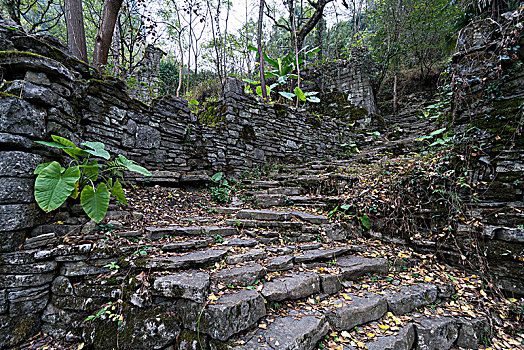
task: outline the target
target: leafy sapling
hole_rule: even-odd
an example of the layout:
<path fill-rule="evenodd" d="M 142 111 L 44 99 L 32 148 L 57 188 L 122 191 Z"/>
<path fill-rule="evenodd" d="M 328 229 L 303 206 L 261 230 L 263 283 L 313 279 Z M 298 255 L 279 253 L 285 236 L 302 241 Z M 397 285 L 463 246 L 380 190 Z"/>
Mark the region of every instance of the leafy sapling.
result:
<path fill-rule="evenodd" d="M 74 199 L 80 198 L 80 204 L 87 215 L 97 223 L 101 222 L 106 215 L 111 195 L 124 205 L 128 204 L 120 181 L 123 177 L 124 170 L 134 172 L 146 176 L 152 175 L 149 171 L 122 155 L 112 159 L 104 144 L 100 142 L 85 142 L 80 145 L 86 148 L 77 147 L 72 141 L 52 134 L 53 141 L 36 141 L 36 143 L 60 149 L 72 158 L 66 168 L 56 161 L 44 163 L 37 166 L 34 172 L 37 176 L 34 188 L 35 199 L 42 210 L 49 212 L 59 208 L 70 197 Z"/>

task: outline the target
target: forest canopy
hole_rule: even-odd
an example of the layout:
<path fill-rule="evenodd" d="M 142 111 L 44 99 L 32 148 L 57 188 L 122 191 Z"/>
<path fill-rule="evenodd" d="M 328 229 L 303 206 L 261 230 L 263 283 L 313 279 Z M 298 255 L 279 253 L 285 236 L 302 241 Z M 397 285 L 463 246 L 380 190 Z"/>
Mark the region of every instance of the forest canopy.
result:
<path fill-rule="evenodd" d="M 468 22 L 485 17 L 500 17 L 502 13 L 518 7 L 518 1 L 506 0 L 331 0 L 286 1 L 270 0 L 251 1 L 245 0 L 153 0 L 1 0 L 1 14 L 21 26 L 29 33 L 54 35 L 68 45 L 71 52 L 79 59 L 87 62 L 104 74 L 119 77 L 132 86 L 136 83 L 136 76 L 144 62 L 151 54 L 151 48 L 156 46 L 161 57 L 158 87 L 152 94 L 169 94 L 191 98 L 219 98 L 226 78 L 230 76 L 239 77 L 257 87 L 256 91 L 264 98 L 275 88 L 275 78 L 283 87 L 280 98 L 299 98 L 294 88 L 300 87 L 301 68 L 349 59 L 355 55 L 366 62 L 373 75 L 374 88 L 378 90 L 387 78 L 407 69 L 417 71 L 420 79 L 424 79 L 446 59 L 454 48 L 457 34 Z"/>

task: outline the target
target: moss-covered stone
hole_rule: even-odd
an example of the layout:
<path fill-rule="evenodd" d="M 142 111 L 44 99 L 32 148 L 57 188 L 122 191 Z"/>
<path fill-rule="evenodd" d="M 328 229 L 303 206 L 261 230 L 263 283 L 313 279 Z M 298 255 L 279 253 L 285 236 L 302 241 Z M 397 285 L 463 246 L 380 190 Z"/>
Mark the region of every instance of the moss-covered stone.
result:
<path fill-rule="evenodd" d="M 139 308 L 133 306 L 130 304 L 126 303 L 121 307 L 117 306 L 114 310 L 110 310 L 110 315 L 106 315 L 106 319 L 97 318 L 87 323 L 83 330 L 83 335 L 84 341 L 96 349 L 160 349 L 174 342 L 180 332 L 180 328 L 174 313 L 168 311 L 165 307 Z M 118 319 L 122 319 L 122 324 L 118 326 Z"/>
<path fill-rule="evenodd" d="M 227 106 L 221 104 L 217 102 L 209 102 L 205 104 L 203 109 L 198 112 L 197 117 L 200 124 L 211 126 L 215 126 L 222 123 L 226 121 Z"/>
<path fill-rule="evenodd" d="M 38 314 L 31 314 L 17 317 L 0 316 L 0 348 L 13 348 L 18 344 L 28 339 L 39 331 L 40 327 L 40 318 Z"/>

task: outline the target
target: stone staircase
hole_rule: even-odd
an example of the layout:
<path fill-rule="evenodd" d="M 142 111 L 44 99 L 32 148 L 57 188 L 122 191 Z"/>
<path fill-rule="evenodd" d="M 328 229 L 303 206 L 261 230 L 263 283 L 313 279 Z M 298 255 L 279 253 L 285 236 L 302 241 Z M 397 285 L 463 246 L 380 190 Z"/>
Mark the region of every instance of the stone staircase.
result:
<path fill-rule="evenodd" d="M 246 181 L 246 191 L 256 204 L 262 194 L 283 200 L 278 208 L 266 209 L 266 204 L 234 206 L 209 208 L 210 216 L 181 220 L 177 225 L 157 225 L 127 228 L 125 224 L 111 233 L 112 240 L 94 240 L 89 235 L 67 236 L 66 244 L 49 249 L 26 250 L 1 256 L 7 264 L 2 266 L 18 275 L 5 275 L 8 288 L 28 287 L 31 293 L 21 292 L 20 299 L 10 299 L 10 306 L 22 312 L 26 306 L 38 304 L 43 313 L 43 330 L 57 339 L 86 343 L 94 348 L 173 349 L 324 349 L 333 338 L 345 336 L 341 349 L 365 348 L 374 349 L 448 349 L 453 347 L 476 348 L 488 330 L 486 320 L 449 314 L 429 315 L 427 310 L 448 300 L 454 293 L 453 282 L 447 281 L 403 284 L 399 278 L 417 269 L 421 259 L 396 259 L 394 255 L 377 253 L 376 247 L 356 238 L 327 217 L 311 210 L 329 205 L 330 197 L 308 196 L 300 175 L 294 186 L 290 186 L 290 178 L 270 182 Z M 378 325 L 389 328 L 388 332 L 364 342 L 358 341 L 358 328 Z M 331 176 L 322 175 L 306 181 L 321 184 Z M 32 271 L 16 270 L 20 263 L 33 265 Z M 290 207 L 288 198 L 309 198 Z M 387 286 L 373 290 L 372 284 Z"/>
<path fill-rule="evenodd" d="M 196 216 L 188 209 L 165 208 L 177 219 L 170 222 L 145 220 L 140 207 L 131 207 L 131 212 L 123 212 L 113 205 L 102 234 L 88 232 L 95 227 L 81 224 L 81 220 L 66 218 L 64 223 L 38 227 L 19 252 L 2 254 L 0 282 L 6 286 L 4 297 L 0 289 L 0 315 L 3 307 L 13 314 L 23 315 L 28 310 L 42 312 L 33 322 L 42 324 L 42 330 L 60 344 L 86 344 L 95 349 L 296 349 L 426 349 L 477 348 L 486 341 L 490 328 L 484 313 L 473 313 L 461 299 L 450 268 L 443 268 L 436 278 L 427 276 L 426 258 L 392 245 L 387 247 L 375 241 L 364 238 L 329 218 L 327 213 L 342 202 L 344 190 L 359 180 L 346 170 L 371 161 L 379 161 L 384 155 L 405 142 L 400 140 L 380 143 L 347 160 L 324 160 L 276 168 L 264 179 L 245 179 L 238 186 L 237 199 L 227 206 L 211 206 L 207 201 L 205 214 Z M 135 202 L 155 204 L 164 194 L 153 193 Z M 8 335 L 0 338 L 7 347 L 21 339 Z M 161 173 L 159 181 L 150 184 L 169 184 L 169 174 Z M 25 344 L 22 348 L 34 348 L 34 342 Z"/>

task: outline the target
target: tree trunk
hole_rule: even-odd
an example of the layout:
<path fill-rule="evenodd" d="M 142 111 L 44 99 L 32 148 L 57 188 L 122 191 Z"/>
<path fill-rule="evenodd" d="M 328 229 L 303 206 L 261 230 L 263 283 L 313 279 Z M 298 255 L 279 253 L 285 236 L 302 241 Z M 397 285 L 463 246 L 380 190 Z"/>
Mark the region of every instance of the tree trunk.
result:
<path fill-rule="evenodd" d="M 87 55 L 86 41 L 83 15 L 82 0 L 65 0 L 65 15 L 67 34 L 67 38 L 68 46 L 72 54 L 77 58 L 87 63 L 88 62 Z"/>
<path fill-rule="evenodd" d="M 181 40 L 182 40 L 181 36 L 182 32 L 181 30 L 179 33 L 179 46 L 180 54 L 179 73 L 179 78 L 178 85 L 176 93 L 176 97 L 179 97 L 182 86 L 183 72 L 184 61 L 183 54 L 183 49 Z"/>
<path fill-rule="evenodd" d="M 107 64 L 108 56 L 114 29 L 123 0 L 105 0 L 102 18 L 98 34 L 95 40 L 95 46 L 93 56 L 93 63 L 95 67 L 99 69 Z"/>
<path fill-rule="evenodd" d="M 398 108 L 398 104 L 397 87 L 397 74 L 395 73 L 394 77 L 393 94 L 393 113 L 396 113 Z"/>
<path fill-rule="evenodd" d="M 259 15 L 258 21 L 257 36 L 257 42 L 259 59 L 260 67 L 260 76 L 262 96 L 267 101 L 267 92 L 265 78 L 264 65 L 264 61 L 262 43 L 262 32 L 263 18 L 264 0 L 260 0 Z"/>
<path fill-rule="evenodd" d="M 112 41 L 112 45 L 113 67 L 113 74 L 115 77 L 118 76 L 119 72 L 120 64 L 120 57 L 119 53 L 120 53 L 119 47 L 120 45 L 120 28 L 119 23 L 116 23 Z"/>

